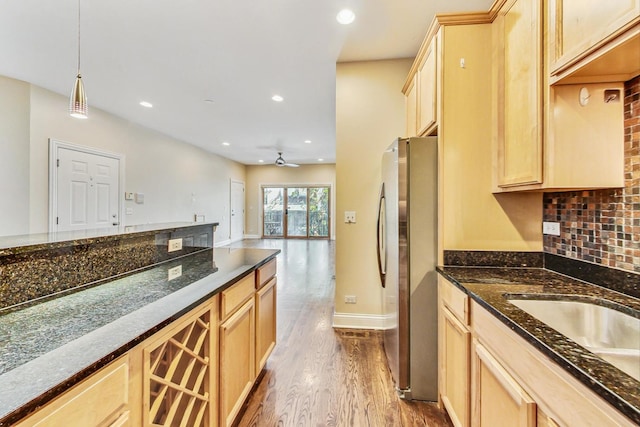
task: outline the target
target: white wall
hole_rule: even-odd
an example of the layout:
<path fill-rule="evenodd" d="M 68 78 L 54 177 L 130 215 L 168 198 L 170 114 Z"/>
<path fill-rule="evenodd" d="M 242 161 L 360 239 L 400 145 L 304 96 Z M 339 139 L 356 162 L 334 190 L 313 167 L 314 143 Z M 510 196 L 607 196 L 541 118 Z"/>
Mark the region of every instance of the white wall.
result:
<path fill-rule="evenodd" d="M 29 205 L 21 214 L 29 219 L 28 230 L 8 234 L 16 234 L 46 232 L 48 227 L 48 138 L 123 154 L 125 158 L 125 191 L 145 193 L 145 203 L 140 205 L 128 200 L 124 205 L 133 209 L 133 215 L 125 215 L 124 225 L 180 221 L 192 221 L 194 213 L 204 214 L 207 221 L 219 221 L 220 225 L 215 237 L 217 242 L 229 239 L 230 179 L 245 181 L 245 169 L 243 165 L 221 157 L 186 143 L 135 124 L 90 106 L 90 117 L 86 120 L 73 119 L 68 114 L 68 98 L 38 87 L 30 85 L 30 111 L 23 111 L 30 121 L 29 163 L 28 167 Z M 2 145 L 0 149 L 0 158 L 18 158 L 21 152 L 14 147 Z M 4 208 L 0 214 L 0 223 L 5 222 Z M 4 117 L 0 117 L 0 127 L 6 125 Z"/>
<path fill-rule="evenodd" d="M 0 235 L 26 234 L 29 228 L 29 165 L 29 84 L 0 76 Z"/>
<path fill-rule="evenodd" d="M 246 196 L 245 219 L 245 235 L 256 237 L 262 235 L 262 197 L 261 186 L 277 184 L 290 185 L 330 185 L 330 229 L 331 237 L 335 239 L 335 215 L 336 211 L 335 170 L 335 164 L 321 164 L 317 165 L 302 165 L 298 168 L 284 168 L 271 165 L 255 166 L 246 166 L 246 175 L 245 192 Z"/>
<path fill-rule="evenodd" d="M 336 178 L 337 190 L 337 216 L 341 217 L 344 211 L 356 211 L 357 222 L 351 225 L 337 220 L 336 229 L 336 280 L 334 324 L 338 326 L 369 327 L 378 326 L 382 312 L 382 295 L 376 257 L 376 230 L 378 199 L 381 180 L 381 161 L 383 152 L 395 138 L 405 134 L 405 112 L 404 97 L 401 90 L 412 63 L 411 59 L 345 63 L 337 64 L 336 104 L 337 124 Z M 358 304 L 344 304 L 344 295 L 356 295 Z"/>

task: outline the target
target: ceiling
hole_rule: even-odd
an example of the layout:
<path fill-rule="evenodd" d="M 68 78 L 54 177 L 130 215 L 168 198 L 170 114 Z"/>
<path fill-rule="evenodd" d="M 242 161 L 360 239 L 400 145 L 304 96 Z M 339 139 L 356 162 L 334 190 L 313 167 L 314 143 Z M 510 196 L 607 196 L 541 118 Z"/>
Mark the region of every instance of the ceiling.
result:
<path fill-rule="evenodd" d="M 280 150 L 287 161 L 301 163 L 335 162 L 335 63 L 340 62 L 414 57 L 435 13 L 489 9 L 493 0 L 278 0 L 260 1 L 238 0 L 125 0 L 93 1 L 81 0 L 81 70 L 90 108 L 100 109 L 244 164 L 272 163 Z M 78 0 L 6 0 L 0 5 L 0 75 L 23 80 L 67 96 L 74 82 L 77 64 Z M 348 6 L 356 13 L 355 23 L 345 26 L 336 22 L 337 11 Z M 154 104 L 151 109 L 138 105 L 143 100 Z M 271 101 L 274 94 L 282 95 L 284 102 Z"/>

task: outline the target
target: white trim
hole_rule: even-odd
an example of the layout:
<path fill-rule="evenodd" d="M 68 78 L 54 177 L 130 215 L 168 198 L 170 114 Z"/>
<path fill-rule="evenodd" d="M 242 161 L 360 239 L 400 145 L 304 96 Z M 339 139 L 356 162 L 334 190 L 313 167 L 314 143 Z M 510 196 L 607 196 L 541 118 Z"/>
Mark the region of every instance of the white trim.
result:
<path fill-rule="evenodd" d="M 214 243 L 214 247 L 219 247 L 228 245 L 232 243 L 233 242 L 229 239 L 226 240 Z"/>
<path fill-rule="evenodd" d="M 385 315 L 364 314 L 342 313 L 334 312 L 333 317 L 333 328 L 363 329 L 369 329 L 380 330 L 384 329 L 385 321 Z"/>
<path fill-rule="evenodd" d="M 255 235 L 245 234 L 244 237 L 244 239 L 261 239 L 261 236 L 259 235 Z"/>
<path fill-rule="evenodd" d="M 54 220 L 57 212 L 57 180 L 58 176 L 57 159 L 57 152 L 59 148 L 62 148 L 89 154 L 112 158 L 119 161 L 119 177 L 118 200 L 119 222 L 121 226 L 124 226 L 125 211 L 123 199 L 125 184 L 125 158 L 124 154 L 110 152 L 90 147 L 82 146 L 51 138 L 49 138 L 49 232 L 55 232 L 57 228 Z"/>

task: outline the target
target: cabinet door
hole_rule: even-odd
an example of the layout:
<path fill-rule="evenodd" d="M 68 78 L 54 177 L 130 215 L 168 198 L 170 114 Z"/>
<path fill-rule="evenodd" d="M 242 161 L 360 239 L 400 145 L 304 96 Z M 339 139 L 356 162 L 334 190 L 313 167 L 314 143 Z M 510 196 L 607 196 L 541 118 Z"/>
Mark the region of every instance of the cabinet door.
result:
<path fill-rule="evenodd" d="M 405 99 L 406 115 L 406 136 L 408 137 L 417 136 L 417 86 L 416 88 L 417 77 L 415 74 L 411 83 L 406 93 Z"/>
<path fill-rule="evenodd" d="M 443 357 L 441 393 L 442 401 L 455 427 L 469 427 L 470 397 L 470 345 L 471 333 L 455 317 L 446 307 L 442 307 L 443 321 L 442 357 Z"/>
<path fill-rule="evenodd" d="M 473 361 L 474 382 L 473 389 L 473 414 L 472 419 L 474 427 L 536 427 L 536 404 L 518 384 L 504 369 L 488 351 L 480 343 L 475 343 Z"/>
<path fill-rule="evenodd" d="M 217 309 L 217 297 L 214 302 L 205 303 L 184 316 L 154 336 L 144 348 L 143 391 L 144 412 L 143 417 L 144 425 L 169 426 L 179 425 L 200 426 L 210 426 L 216 409 L 211 407 L 211 395 L 215 392 L 212 369 L 215 364 L 215 357 L 212 357 L 212 344 L 217 316 Z"/>
<path fill-rule="evenodd" d="M 496 48 L 498 83 L 497 105 L 498 183 L 499 187 L 542 183 L 543 152 L 542 147 L 543 128 L 542 53 L 542 2 L 535 0 L 509 0 L 501 9 L 493 24 L 497 43 Z"/>
<path fill-rule="evenodd" d="M 276 343 L 276 278 L 273 279 L 256 293 L 256 375 L 262 370 Z"/>
<path fill-rule="evenodd" d="M 436 123 L 436 58 L 436 40 L 435 36 L 432 40 L 418 71 L 418 95 L 417 99 L 419 112 L 418 117 L 417 131 L 420 136 L 433 127 Z"/>
<path fill-rule="evenodd" d="M 637 23 L 640 12 L 640 0 L 549 0 L 549 11 L 550 21 L 548 25 L 549 31 L 551 62 L 551 75 L 557 72 L 559 68 L 600 44 L 609 38 L 616 37 L 625 26 L 635 20 Z"/>
<path fill-rule="evenodd" d="M 550 417 L 543 411 L 538 406 L 537 415 L 537 422 L 536 427 L 559 427 L 559 425 Z"/>
<path fill-rule="evenodd" d="M 231 426 L 243 403 L 251 390 L 255 377 L 255 306 L 253 297 L 241 307 L 227 320 L 220 327 L 220 426 Z"/>
<path fill-rule="evenodd" d="M 31 416 L 16 425 L 20 427 L 35 426 L 56 426 L 83 427 L 113 425 L 128 425 L 129 407 L 128 397 L 129 377 L 129 361 L 128 356 L 124 356 L 97 372 Z"/>

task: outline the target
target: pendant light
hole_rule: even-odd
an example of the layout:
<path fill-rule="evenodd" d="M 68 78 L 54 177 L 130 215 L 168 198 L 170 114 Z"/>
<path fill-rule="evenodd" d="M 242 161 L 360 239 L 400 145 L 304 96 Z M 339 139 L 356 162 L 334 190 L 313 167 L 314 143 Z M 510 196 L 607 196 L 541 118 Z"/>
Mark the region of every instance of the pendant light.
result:
<path fill-rule="evenodd" d="M 83 84 L 80 71 L 80 0 L 78 0 L 78 52 L 77 75 L 73 89 L 70 98 L 69 112 L 72 117 L 77 118 L 86 119 L 88 110 L 86 95 Z"/>

